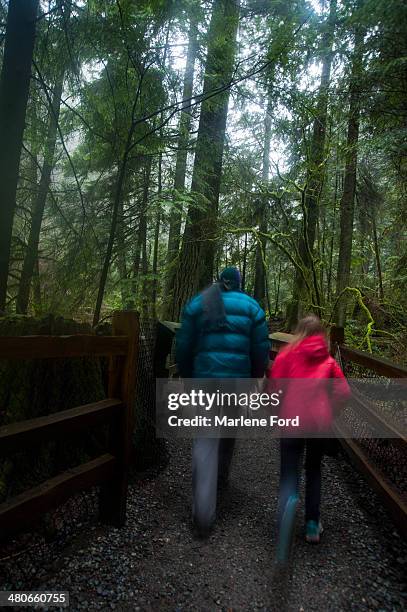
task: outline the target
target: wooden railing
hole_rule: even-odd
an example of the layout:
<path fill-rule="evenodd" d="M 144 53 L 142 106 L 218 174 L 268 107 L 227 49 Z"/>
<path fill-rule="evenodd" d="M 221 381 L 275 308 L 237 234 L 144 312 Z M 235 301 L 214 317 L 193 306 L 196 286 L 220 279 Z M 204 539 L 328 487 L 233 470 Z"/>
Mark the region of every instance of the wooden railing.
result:
<path fill-rule="evenodd" d="M 393 378 L 407 378 L 407 368 L 403 366 L 393 363 L 387 359 L 372 355 L 368 353 L 342 345 L 340 345 L 340 352 L 341 356 L 344 361 L 350 361 L 368 369 L 373 370 L 377 375 Z"/>
<path fill-rule="evenodd" d="M 368 483 L 380 496 L 401 533 L 407 538 L 407 506 L 404 492 L 388 477 L 389 465 L 383 465 L 371 460 L 370 452 L 363 443 L 364 440 L 352 439 L 344 435 L 344 430 L 337 424 L 335 429 L 344 450 L 353 464 L 365 478 Z M 379 430 L 386 432 L 386 440 L 370 440 L 369 444 L 377 445 L 381 442 L 394 448 L 395 456 L 392 461 L 392 470 L 402 470 L 406 460 L 407 448 L 407 440 L 403 431 L 399 431 L 396 425 L 388 419 L 379 406 L 363 396 L 360 392 L 353 390 L 352 400 L 360 416 Z M 358 365 L 376 375 L 388 378 L 407 379 L 407 368 L 391 362 L 387 359 L 372 355 L 368 353 L 339 344 L 338 353 L 346 372 L 348 365 Z M 400 457 L 401 461 L 394 464 L 395 457 Z"/>
<path fill-rule="evenodd" d="M 290 342 L 293 338 L 293 334 L 282 332 L 275 332 L 269 335 L 269 339 L 271 343 L 270 357 L 273 361 L 281 347 L 285 345 Z"/>
<path fill-rule="evenodd" d="M 125 521 L 131 439 L 134 422 L 133 412 L 137 358 L 139 342 L 139 320 L 136 312 L 114 312 L 112 324 L 112 336 L 81 335 L 67 336 L 44 336 L 0 337 L 0 359 L 66 358 L 109 356 L 108 398 L 98 402 L 54 413 L 49 415 L 0 427 L 0 459 L 12 453 L 36 447 L 39 443 L 61 439 L 78 432 L 103 424 L 109 427 L 108 446 L 105 453 L 94 459 L 56 476 L 0 504 L 0 539 L 5 537 L 37 520 L 41 514 L 60 504 L 77 491 L 96 485 L 101 485 L 99 504 L 101 521 L 121 527 Z"/>

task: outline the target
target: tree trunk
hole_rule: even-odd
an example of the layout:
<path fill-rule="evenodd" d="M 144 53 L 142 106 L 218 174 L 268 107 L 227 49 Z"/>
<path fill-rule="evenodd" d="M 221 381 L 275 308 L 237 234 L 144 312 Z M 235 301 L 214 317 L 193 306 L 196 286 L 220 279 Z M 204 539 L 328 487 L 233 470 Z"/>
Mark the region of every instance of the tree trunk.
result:
<path fill-rule="evenodd" d="M 34 308 L 34 312 L 35 316 L 39 316 L 42 308 L 41 283 L 40 285 L 39 261 L 37 257 L 34 268 L 33 279 L 33 290 Z"/>
<path fill-rule="evenodd" d="M 93 319 L 93 326 L 96 326 L 99 322 L 104 293 L 114 245 L 116 234 L 117 223 L 120 205 L 122 200 L 122 192 L 126 174 L 129 152 L 129 148 L 132 138 L 134 130 L 134 123 L 131 129 L 130 129 L 124 154 L 119 164 L 116 184 L 111 223 L 107 247 L 103 263 L 99 284 Z"/>
<path fill-rule="evenodd" d="M 152 299 L 152 303 L 153 317 L 156 317 L 157 305 L 156 303 L 157 299 L 158 277 L 157 279 L 158 271 L 158 257 L 159 243 L 159 239 L 161 220 L 161 215 L 159 210 L 157 213 L 154 234 L 153 255 L 152 270 L 153 278 Z"/>
<path fill-rule="evenodd" d="M 20 279 L 16 305 L 16 311 L 20 314 L 26 314 L 28 308 L 31 284 L 33 276 L 35 264 L 38 258 L 38 253 L 40 234 L 44 211 L 50 184 L 55 152 L 61 99 L 63 87 L 64 73 L 62 72 L 54 88 L 53 97 L 50 112 L 49 124 L 44 153 L 44 158 L 38 190 L 35 200 L 33 204 L 31 226 Z"/>
<path fill-rule="evenodd" d="M 153 277 L 152 282 L 152 293 L 151 297 L 152 303 L 152 315 L 155 319 L 157 310 L 156 306 L 158 283 L 157 272 L 158 274 L 158 261 L 159 241 L 159 237 L 161 222 L 161 211 L 159 207 L 157 212 L 154 233 L 153 252 L 152 273 Z M 162 191 L 162 155 L 160 152 L 158 163 L 158 186 L 157 193 L 159 205 L 160 207 L 160 199 Z"/>
<path fill-rule="evenodd" d="M 255 268 L 254 291 L 254 297 L 259 303 L 264 310 L 266 307 L 266 280 L 265 276 L 266 272 L 264 259 L 267 239 L 263 236 L 260 236 L 256 248 Z M 272 122 L 271 118 L 272 108 L 272 104 L 271 91 L 269 91 L 266 112 L 264 122 L 264 141 L 262 165 L 262 178 L 263 186 L 267 188 L 269 179 L 270 161 L 271 128 Z M 267 233 L 267 216 L 268 196 L 266 195 L 261 198 L 259 209 L 259 229 L 261 233 Z"/>
<path fill-rule="evenodd" d="M 363 47 L 364 31 L 360 25 L 355 27 L 354 47 L 349 92 L 349 113 L 344 184 L 342 197 L 340 203 L 340 232 L 336 290 L 338 301 L 335 314 L 335 321 L 337 326 L 344 327 L 346 316 L 347 296 L 344 290 L 349 284 L 351 263 L 354 214 L 354 203 L 356 184 L 357 158 L 357 148 L 359 133 L 360 109 L 360 95 L 359 82 L 361 78 L 362 68 Z"/>
<path fill-rule="evenodd" d="M 36 19 L 38 7 L 38 0 L 10 0 L 8 10 L 4 50 L 0 82 L 0 238 L 0 311 L 5 309 L 7 293 L 7 285 L 13 224 L 16 202 L 16 193 L 18 180 L 20 159 L 29 89 L 36 28 Z"/>
<path fill-rule="evenodd" d="M 181 235 L 182 213 L 182 207 L 178 204 L 171 207 L 167 254 L 167 264 L 163 310 L 163 318 L 171 321 L 174 317 L 174 288 L 176 273 L 176 261 L 179 254 L 179 250 Z M 192 118 L 189 102 L 182 109 L 179 125 L 179 136 L 177 146 L 177 153 L 174 182 L 174 201 L 184 191 L 186 174 L 188 149 Z M 194 67 L 198 49 L 197 40 L 197 25 L 193 17 L 191 19 L 189 32 L 187 56 L 183 88 L 183 99 L 188 100 L 192 97 L 193 89 Z"/>
<path fill-rule="evenodd" d="M 384 300 L 384 294 L 382 272 L 379 243 L 377 231 L 377 214 L 380 206 L 384 202 L 381 194 L 377 187 L 369 169 L 368 165 L 365 164 L 360 170 L 360 174 L 362 179 L 360 187 L 357 192 L 356 199 L 360 212 L 363 211 L 366 220 L 365 243 L 368 244 L 368 230 L 367 232 L 368 220 L 370 223 L 371 235 L 373 242 L 373 247 L 377 273 L 378 285 L 378 294 L 380 299 Z"/>
<path fill-rule="evenodd" d="M 124 220 L 124 211 L 123 200 L 121 200 L 119 204 L 119 208 L 117 226 L 117 267 L 119 275 L 122 306 L 123 310 L 127 308 L 128 294 L 128 277 L 126 261 L 126 249 L 124 229 L 125 225 Z"/>
<path fill-rule="evenodd" d="M 311 273 L 312 279 L 311 284 L 314 288 L 316 296 L 308 296 L 317 302 L 317 306 L 320 306 L 319 284 L 313 269 L 313 255 L 315 238 L 319 212 L 319 199 L 324 177 L 324 166 L 328 97 L 331 69 L 333 54 L 332 50 L 336 21 L 336 0 L 330 0 L 330 10 L 322 43 L 322 67 L 316 112 L 314 121 L 307 175 L 307 186 L 305 194 L 303 224 L 298 246 L 300 259 L 299 263 L 306 275 Z M 303 274 L 298 268 L 295 273 L 295 277 L 292 303 L 290 308 L 289 327 L 294 327 L 298 319 L 302 314 L 300 306 L 304 298 L 305 286 Z"/>
<path fill-rule="evenodd" d="M 282 265 L 280 261 L 279 267 L 279 271 L 277 283 L 276 292 L 275 306 L 274 310 L 276 317 L 279 309 L 279 303 L 280 291 L 281 281 Z"/>
<path fill-rule="evenodd" d="M 361 259 L 360 269 L 359 273 L 362 280 L 365 279 L 369 272 L 370 266 L 370 259 L 371 251 L 370 244 L 369 220 L 367 207 L 372 203 L 365 202 L 364 198 L 359 196 L 357 189 L 355 193 L 356 201 L 356 205 L 358 221 L 358 240 Z"/>
<path fill-rule="evenodd" d="M 144 206 L 140 213 L 139 225 L 137 235 L 137 239 L 135 257 L 133 265 L 133 272 L 132 295 L 130 299 L 131 306 L 128 307 L 134 308 L 136 295 L 137 293 L 138 281 L 140 274 L 140 265 L 143 260 L 143 247 L 145 240 L 147 228 L 146 211 Z"/>
<path fill-rule="evenodd" d="M 379 291 L 379 296 L 381 301 L 383 302 L 384 298 L 383 280 L 380 253 L 379 243 L 377 233 L 376 211 L 375 207 L 372 212 L 372 218 L 371 216 L 372 225 L 373 241 L 377 273 L 378 277 Z"/>
<path fill-rule="evenodd" d="M 182 307 L 186 300 L 213 279 L 213 268 L 216 249 L 216 237 L 218 205 L 229 96 L 229 86 L 233 72 L 239 11 L 238 0 L 215 0 L 214 7 L 208 34 L 208 50 L 206 63 L 203 94 L 218 88 L 220 92 L 202 103 L 196 148 L 191 190 L 195 198 L 195 205 L 189 208 L 177 270 L 175 288 L 174 318 L 178 318 Z"/>
<path fill-rule="evenodd" d="M 142 280 L 138 283 L 138 287 L 143 289 L 139 291 L 140 295 L 141 307 L 142 316 L 146 318 L 148 315 L 148 311 L 149 291 L 147 290 L 147 286 L 146 277 L 148 273 L 148 262 L 147 239 L 147 201 L 146 206 L 144 210 L 143 221 L 142 250 L 141 270 Z"/>
<path fill-rule="evenodd" d="M 130 295 L 128 298 L 128 303 L 127 307 L 131 309 L 135 308 L 136 302 L 136 298 L 140 284 L 139 282 L 140 270 L 140 264 L 145 265 L 146 244 L 147 226 L 147 211 L 150 182 L 151 168 L 151 157 L 147 157 L 144 168 L 143 187 L 143 192 L 140 210 L 139 227 L 138 226 L 137 238 L 134 261 L 133 264 L 133 272 Z"/>
<path fill-rule="evenodd" d="M 243 255 L 242 276 L 242 284 L 241 282 L 242 287 L 242 291 L 245 291 L 246 281 L 247 258 L 247 244 L 248 236 L 247 232 L 245 232 L 244 241 Z"/>
<path fill-rule="evenodd" d="M 337 205 L 338 199 L 339 181 L 340 179 L 338 167 L 338 148 L 337 150 L 336 156 L 335 171 L 335 184 L 334 193 L 333 214 L 329 252 L 329 258 L 327 278 L 327 300 L 330 304 L 332 300 L 332 281 L 334 248 L 335 244 L 336 228 L 336 223 Z"/>
<path fill-rule="evenodd" d="M 321 289 L 321 294 L 326 295 L 325 291 L 324 282 L 326 270 L 326 250 L 327 228 L 327 208 L 326 203 L 321 210 L 320 206 L 320 220 L 319 224 L 320 230 L 318 240 L 318 252 L 320 252 L 321 262 L 319 278 L 319 285 Z"/>

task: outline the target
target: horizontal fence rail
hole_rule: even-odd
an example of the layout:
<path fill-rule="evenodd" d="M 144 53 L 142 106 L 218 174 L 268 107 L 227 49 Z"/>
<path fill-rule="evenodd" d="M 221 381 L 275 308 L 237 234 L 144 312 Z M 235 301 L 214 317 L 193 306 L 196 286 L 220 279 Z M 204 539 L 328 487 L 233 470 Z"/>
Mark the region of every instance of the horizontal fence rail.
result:
<path fill-rule="evenodd" d="M 14 337 L 12 336 L 0 337 L 0 359 L 12 359 L 65 358 L 119 355 L 126 356 L 128 349 L 128 337 L 112 336 L 82 335 L 56 336 L 35 335 L 33 336 L 24 336 Z"/>
<path fill-rule="evenodd" d="M 116 458 L 110 454 L 105 454 L 93 460 L 71 469 L 36 486 L 21 494 L 16 496 L 0 505 L 0 536 L 4 538 L 10 535 L 36 519 L 43 513 L 67 500 L 70 496 L 80 490 L 104 483 L 113 478 L 115 474 L 117 465 Z"/>
<path fill-rule="evenodd" d="M 114 312 L 112 323 L 112 336 L 96 336 L 89 335 L 0 337 L 0 359 L 64 358 L 106 356 L 110 357 L 109 370 L 108 399 L 20 422 L 10 424 L 0 427 L 0 458 L 36 446 L 40 443 L 63 439 L 67 436 L 103 425 L 108 426 L 108 447 L 105 453 L 92 460 L 68 470 L 0 504 L 0 539 L 7 538 L 15 532 L 35 521 L 45 512 L 61 503 L 80 490 L 101 484 L 99 507 L 101 520 L 119 527 L 125 523 L 129 464 L 134 417 L 133 413 L 136 370 L 139 346 L 139 320 L 137 312 Z"/>
<path fill-rule="evenodd" d="M 6 425 L 0 428 L 0 456 L 6 456 L 13 452 L 35 446 L 44 441 L 63 439 L 68 434 L 75 433 L 89 427 L 93 427 L 110 422 L 112 418 L 119 416 L 118 412 L 124 409 L 122 401 L 118 399 L 108 399 L 62 411 L 46 416 Z"/>
<path fill-rule="evenodd" d="M 374 356 L 368 353 L 342 345 L 340 345 L 340 354 L 343 361 L 350 361 L 369 369 L 380 375 L 391 378 L 407 378 L 407 368 L 400 365 L 394 364 L 385 358 Z"/>

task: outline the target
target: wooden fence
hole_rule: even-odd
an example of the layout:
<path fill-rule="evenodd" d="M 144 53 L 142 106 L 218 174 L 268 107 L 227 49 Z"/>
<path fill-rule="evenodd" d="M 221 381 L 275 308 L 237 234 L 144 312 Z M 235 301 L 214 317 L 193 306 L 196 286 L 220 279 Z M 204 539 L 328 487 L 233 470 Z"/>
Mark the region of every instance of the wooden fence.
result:
<path fill-rule="evenodd" d="M 344 450 L 353 464 L 364 477 L 370 486 L 379 494 L 398 528 L 405 538 L 407 538 L 407 509 L 405 483 L 403 476 L 406 470 L 407 456 L 407 438 L 378 406 L 358 392 L 353 390 L 352 401 L 356 408 L 360 419 L 372 424 L 380 431 L 386 431 L 386 439 L 353 439 L 345 435 L 344 429 L 336 423 L 335 432 L 340 440 Z M 348 367 L 358 366 L 375 376 L 383 377 L 389 379 L 407 379 L 407 368 L 393 363 L 388 360 L 339 344 L 337 354 L 341 361 L 346 374 Z M 376 457 L 381 446 L 385 446 L 386 454 L 378 461 Z M 395 474 L 399 474 L 398 480 L 404 480 L 404 488 L 400 486 L 394 479 Z"/>
<path fill-rule="evenodd" d="M 54 413 L 49 415 L 0 427 L 0 458 L 36 446 L 41 442 L 64 439 L 68 436 L 102 424 L 107 425 L 109 430 L 108 447 L 105 453 L 88 462 L 66 471 L 0 504 L 0 539 L 10 536 L 14 532 L 37 520 L 40 515 L 64 501 L 77 491 L 96 485 L 101 485 L 99 504 L 100 517 L 104 522 L 121 527 L 125 521 L 129 462 L 133 424 L 133 411 L 137 360 L 139 344 L 139 320 L 136 312 L 114 312 L 112 324 L 112 336 L 81 335 L 65 336 L 40 336 L 0 337 L 0 359 L 64 358 L 109 356 L 108 398 L 98 402 Z"/>

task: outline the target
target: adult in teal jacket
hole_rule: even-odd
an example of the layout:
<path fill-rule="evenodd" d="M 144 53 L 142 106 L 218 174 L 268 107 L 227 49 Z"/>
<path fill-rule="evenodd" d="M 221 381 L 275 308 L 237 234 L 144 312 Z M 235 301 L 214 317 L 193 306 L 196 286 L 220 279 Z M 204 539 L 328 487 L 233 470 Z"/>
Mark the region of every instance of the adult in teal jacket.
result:
<path fill-rule="evenodd" d="M 185 378 L 258 378 L 263 376 L 268 363 L 269 345 L 268 334 L 264 311 L 255 300 L 240 290 L 240 274 L 236 268 L 230 267 L 223 270 L 219 281 L 192 299 L 184 309 L 181 327 L 177 335 L 176 350 L 176 358 L 180 375 Z"/>
<path fill-rule="evenodd" d="M 185 378 L 259 378 L 263 376 L 268 363 L 269 345 L 265 314 L 257 302 L 240 290 L 240 275 L 238 269 L 230 267 L 223 271 L 218 282 L 206 289 L 188 303 L 184 310 L 180 329 L 177 335 L 176 350 L 176 358 L 180 375 Z M 195 438 L 192 453 L 193 520 L 199 536 L 207 537 L 216 519 L 217 489 L 227 483 L 235 442 L 233 438 L 212 438 Z"/>

